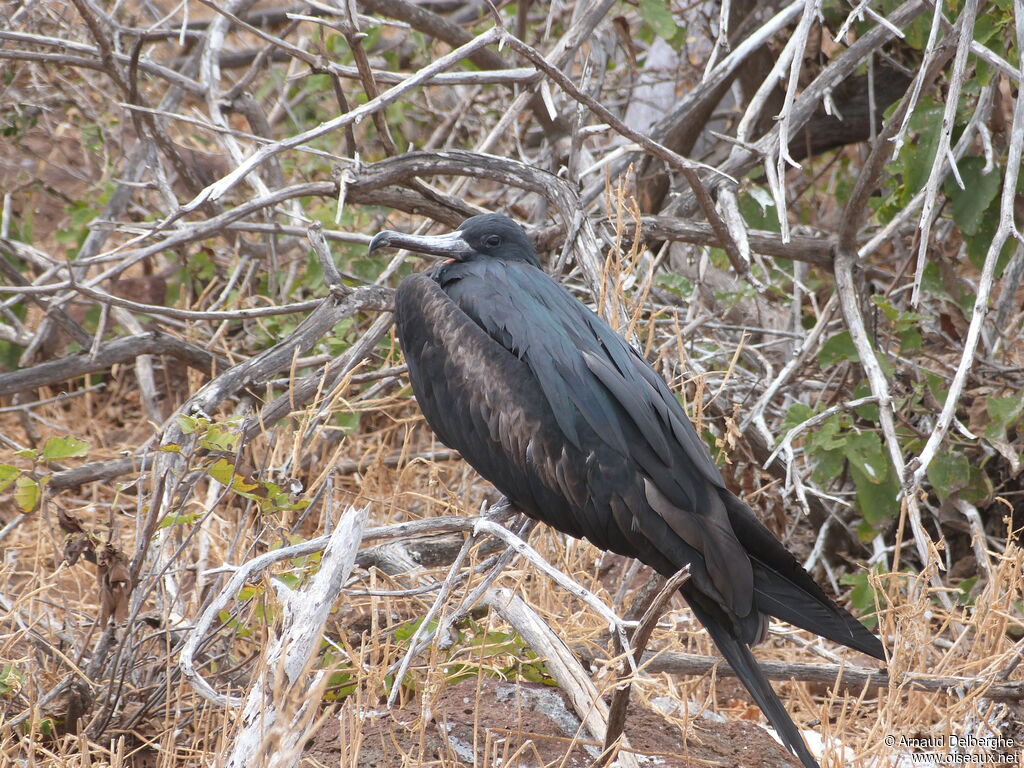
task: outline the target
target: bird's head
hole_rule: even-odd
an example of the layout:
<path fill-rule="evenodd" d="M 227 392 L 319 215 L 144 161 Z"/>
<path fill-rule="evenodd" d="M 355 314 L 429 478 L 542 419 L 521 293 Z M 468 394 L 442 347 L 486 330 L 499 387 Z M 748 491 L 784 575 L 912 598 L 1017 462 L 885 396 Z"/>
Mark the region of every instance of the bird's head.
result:
<path fill-rule="evenodd" d="M 413 235 L 391 231 L 383 231 L 373 237 L 369 246 L 370 252 L 382 247 L 402 248 L 419 253 L 438 256 L 461 262 L 491 259 L 526 262 L 539 268 L 540 263 L 534 248 L 522 227 L 511 219 L 501 214 L 483 214 L 466 219 L 455 231 L 446 234 L 431 236 Z"/>

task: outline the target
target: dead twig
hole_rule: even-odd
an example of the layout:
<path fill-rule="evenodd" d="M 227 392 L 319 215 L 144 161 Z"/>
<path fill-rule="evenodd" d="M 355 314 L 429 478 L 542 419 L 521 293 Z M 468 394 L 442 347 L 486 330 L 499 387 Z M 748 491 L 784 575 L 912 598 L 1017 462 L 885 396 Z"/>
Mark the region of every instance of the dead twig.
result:
<path fill-rule="evenodd" d="M 486 594 L 485 603 L 495 610 L 508 622 L 538 656 L 544 659 L 547 668 L 569 699 L 575 711 L 593 738 L 603 744 L 607 730 L 608 709 L 595 686 L 579 662 L 578 658 L 541 617 L 509 589 L 494 589 Z M 618 754 L 618 761 L 626 768 L 636 768 L 638 764 L 636 757 L 624 747 Z"/>
<path fill-rule="evenodd" d="M 113 365 L 133 361 L 140 355 L 169 355 L 189 366 L 211 375 L 226 364 L 220 358 L 197 346 L 157 331 L 151 331 L 102 344 L 92 356 L 86 351 L 12 372 L 0 374 L 0 395 L 6 395 L 52 385 L 73 379 L 86 374 L 107 369 Z"/>
<path fill-rule="evenodd" d="M 472 52 L 496 41 L 500 36 L 499 30 L 491 29 L 478 36 L 471 42 L 440 58 L 400 84 L 393 87 L 365 104 L 319 126 L 283 140 L 266 145 L 245 160 L 229 174 L 200 192 L 192 201 L 182 207 L 180 213 L 187 213 L 197 208 L 207 200 L 217 200 L 252 171 L 273 156 L 364 118 L 394 102 L 405 93 L 427 81 L 437 72 L 443 71 L 464 59 Z"/>
<path fill-rule="evenodd" d="M 1024 694 L 1024 681 L 1006 682 L 996 676 L 980 677 L 907 674 L 891 677 L 887 672 L 844 664 L 830 664 L 760 660 L 758 664 L 768 679 L 780 681 L 794 680 L 827 685 L 840 684 L 850 690 L 865 688 L 897 688 L 905 691 L 916 690 L 960 696 L 963 691 L 977 692 L 989 699 L 1004 701 L 1019 700 Z M 672 651 L 646 652 L 637 665 L 647 674 L 667 673 L 690 676 L 714 673 L 719 676 L 735 677 L 735 673 L 724 660 L 713 657 Z M 587 663 L 599 663 L 604 660 L 595 657 L 590 647 L 578 646 L 573 649 Z"/>
<path fill-rule="evenodd" d="M 670 600 L 689 578 L 689 566 L 685 566 L 665 582 L 658 593 L 652 596 L 631 638 L 632 648 L 632 664 L 625 660 L 620 673 L 622 680 L 615 688 L 609 710 L 607 730 L 605 735 L 603 752 L 596 765 L 603 766 L 616 756 L 615 749 L 624 729 L 631 688 L 630 678 L 633 670 L 641 667 L 644 650 L 657 623 L 667 607 Z M 625 649 L 619 648 L 620 653 L 627 653 Z"/>
<path fill-rule="evenodd" d="M 277 768 L 287 768 L 297 763 L 301 755 L 307 727 L 317 717 L 319 697 L 309 695 L 325 679 L 326 671 L 320 671 L 311 675 L 307 672 L 320 648 L 320 638 L 324 625 L 345 581 L 353 568 L 369 508 L 347 509 L 326 542 L 319 568 L 306 585 L 294 592 L 278 582 L 278 593 L 284 608 L 284 620 L 277 636 L 268 646 L 262 660 L 263 672 L 252 685 L 241 714 L 242 727 L 235 737 L 225 763 L 229 768 L 241 768 L 256 762 Z"/>

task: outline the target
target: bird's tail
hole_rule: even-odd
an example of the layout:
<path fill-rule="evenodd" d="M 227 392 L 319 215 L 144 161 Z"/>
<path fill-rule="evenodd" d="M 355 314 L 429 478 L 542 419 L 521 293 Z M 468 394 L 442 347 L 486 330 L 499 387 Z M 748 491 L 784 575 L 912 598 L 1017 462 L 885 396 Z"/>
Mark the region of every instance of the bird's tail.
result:
<path fill-rule="evenodd" d="M 693 596 L 683 591 L 684 596 L 698 619 L 711 636 L 715 644 L 735 672 L 786 746 L 798 757 L 805 768 L 821 768 L 808 749 L 796 725 L 792 720 L 763 673 L 749 648 L 732 633 L 725 622 L 700 606 Z"/>
<path fill-rule="evenodd" d="M 885 653 L 881 641 L 850 613 L 834 603 L 814 584 L 813 590 L 755 561 L 755 606 L 759 611 L 884 661 Z"/>
<path fill-rule="evenodd" d="M 754 573 L 754 606 L 759 611 L 884 661 L 885 651 L 879 638 L 875 636 L 856 618 L 829 598 L 794 557 L 757 519 L 749 507 L 737 498 L 728 493 L 724 498 L 733 530 L 750 557 Z"/>

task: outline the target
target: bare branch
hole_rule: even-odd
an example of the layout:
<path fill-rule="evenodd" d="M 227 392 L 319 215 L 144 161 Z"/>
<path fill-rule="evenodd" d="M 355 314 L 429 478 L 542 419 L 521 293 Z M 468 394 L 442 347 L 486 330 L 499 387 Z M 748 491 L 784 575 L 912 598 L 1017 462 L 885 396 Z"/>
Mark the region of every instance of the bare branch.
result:
<path fill-rule="evenodd" d="M 0 373 L 0 396 L 51 385 L 70 380 L 89 373 L 107 369 L 113 365 L 132 361 L 141 354 L 169 355 L 192 367 L 207 373 L 212 373 L 224 363 L 204 349 L 159 332 L 154 331 L 106 343 L 100 346 L 94 356 L 86 350 L 67 357 L 8 373 Z"/>
<path fill-rule="evenodd" d="M 360 107 L 309 130 L 275 143 L 264 146 L 225 177 L 204 189 L 189 203 L 182 207 L 182 212 L 188 212 L 197 208 L 207 200 L 217 200 L 254 169 L 270 158 L 289 149 L 305 144 L 313 139 L 358 121 L 392 103 L 405 93 L 427 81 L 436 73 L 447 69 L 467 57 L 473 52 L 497 41 L 501 36 L 500 31 L 492 28 L 478 36 L 471 42 L 440 58 L 400 84 L 393 87 Z"/>
<path fill-rule="evenodd" d="M 981 328 L 989 309 L 989 302 L 997 261 L 1004 245 L 1011 235 L 1021 238 L 1016 228 L 1014 203 L 1016 186 L 1024 149 L 1024 99 L 1017 98 L 1014 105 L 1013 122 L 1010 134 L 1009 148 L 1001 195 L 999 223 L 995 234 L 989 246 L 977 288 L 976 298 L 958 366 L 936 424 L 917 461 L 912 478 L 911 495 L 921 484 L 928 467 L 935 456 L 950 426 L 968 374 L 973 365 Z M 1024 48 L 1024 13 L 1015 13 L 1018 48 Z"/>
<path fill-rule="evenodd" d="M 767 679 L 780 681 L 793 680 L 830 685 L 839 685 L 852 690 L 871 687 L 929 691 L 960 696 L 962 691 L 978 692 L 986 698 L 994 700 L 1017 700 L 1024 694 L 1024 681 L 1001 682 L 993 678 L 912 674 L 908 674 L 892 677 L 885 672 L 850 665 L 789 662 L 763 660 L 758 662 Z M 668 651 L 644 653 L 640 666 L 648 674 L 667 673 L 692 676 L 714 672 L 718 675 L 733 677 L 735 673 L 724 660 L 712 657 Z M 587 662 L 597 662 L 590 648 L 578 647 L 574 651 Z"/>

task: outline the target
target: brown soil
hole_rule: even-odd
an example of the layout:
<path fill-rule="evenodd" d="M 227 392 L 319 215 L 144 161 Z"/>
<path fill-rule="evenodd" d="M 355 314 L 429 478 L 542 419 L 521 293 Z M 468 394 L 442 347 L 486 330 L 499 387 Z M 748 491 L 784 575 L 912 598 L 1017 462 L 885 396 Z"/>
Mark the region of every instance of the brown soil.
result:
<path fill-rule="evenodd" d="M 382 707 L 363 713 L 362 741 L 356 765 L 360 768 L 389 768 L 400 765 L 551 766 L 582 768 L 593 765 L 601 749 L 582 729 L 561 690 L 540 684 L 484 678 L 466 680 L 440 689 L 426 713 L 418 700 L 389 712 Z M 800 764 L 762 728 L 745 721 L 720 722 L 700 714 L 688 721 L 687 733 L 659 713 L 633 701 L 627 719 L 626 734 L 641 765 L 669 768 L 703 768 L 707 766 L 734 766 L 746 768 L 786 768 Z M 338 765 L 344 751 L 339 717 L 325 723 L 308 745 L 303 758 L 311 765 Z"/>

